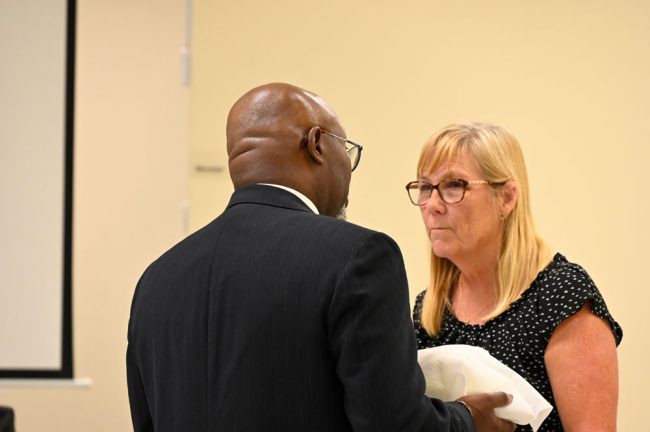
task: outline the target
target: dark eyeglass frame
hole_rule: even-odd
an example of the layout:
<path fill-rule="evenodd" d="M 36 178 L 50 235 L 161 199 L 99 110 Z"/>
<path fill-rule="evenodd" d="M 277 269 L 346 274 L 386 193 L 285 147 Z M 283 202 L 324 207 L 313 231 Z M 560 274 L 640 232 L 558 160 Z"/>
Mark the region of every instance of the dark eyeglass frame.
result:
<path fill-rule="evenodd" d="M 345 138 L 341 137 L 326 130 L 321 128 L 321 132 L 336 138 L 348 144 L 353 147 L 346 147 L 346 152 L 351 162 L 351 171 L 354 171 L 357 167 L 360 161 L 363 148 L 363 146 L 359 144 Z M 354 153 L 354 159 L 352 158 Z"/>
<path fill-rule="evenodd" d="M 405 186 L 410 200 L 415 206 L 424 206 L 431 199 L 431 195 L 429 197 L 425 202 L 418 202 L 419 193 L 421 189 L 420 185 L 427 185 L 431 187 L 431 193 L 436 190 L 441 200 L 447 204 L 453 204 L 461 202 L 464 198 L 468 186 L 475 184 L 500 185 L 506 184 L 503 182 L 493 182 L 485 180 L 448 179 L 445 179 L 437 184 L 433 184 L 425 181 L 411 181 Z M 440 191 L 440 186 L 443 185 L 443 190 L 445 184 L 448 184 L 452 182 L 459 182 L 462 186 L 462 193 L 459 199 L 455 201 L 447 201 Z M 413 197 L 411 191 L 416 191 L 418 195 Z"/>

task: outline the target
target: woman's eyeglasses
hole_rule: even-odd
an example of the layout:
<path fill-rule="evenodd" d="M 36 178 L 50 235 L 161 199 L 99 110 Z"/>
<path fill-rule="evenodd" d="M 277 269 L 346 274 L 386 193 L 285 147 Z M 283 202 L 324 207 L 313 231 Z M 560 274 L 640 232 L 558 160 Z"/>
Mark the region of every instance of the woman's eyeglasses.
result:
<path fill-rule="evenodd" d="M 412 181 L 407 184 L 406 187 L 410 200 L 414 205 L 421 206 L 425 205 L 431 197 L 433 190 L 437 190 L 438 194 L 442 201 L 448 204 L 458 203 L 462 201 L 468 186 L 474 184 L 504 184 L 481 180 L 447 179 L 435 184 L 422 181 Z"/>

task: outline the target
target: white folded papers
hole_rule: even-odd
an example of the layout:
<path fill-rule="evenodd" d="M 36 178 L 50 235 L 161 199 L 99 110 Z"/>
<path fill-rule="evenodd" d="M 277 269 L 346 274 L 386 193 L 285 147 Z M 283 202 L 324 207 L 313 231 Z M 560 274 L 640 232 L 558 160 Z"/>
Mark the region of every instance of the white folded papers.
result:
<path fill-rule="evenodd" d="M 514 371 L 493 357 L 485 349 L 467 345 L 446 345 L 438 347 L 423 349 L 418 352 L 418 361 L 425 376 L 427 396 L 445 401 L 453 401 L 465 395 L 501 391 L 511 394 L 513 398 L 512 403 L 507 406 L 495 409 L 495 413 L 498 417 L 509 420 L 521 425 L 528 424 L 536 431 L 553 408 L 530 384 Z"/>

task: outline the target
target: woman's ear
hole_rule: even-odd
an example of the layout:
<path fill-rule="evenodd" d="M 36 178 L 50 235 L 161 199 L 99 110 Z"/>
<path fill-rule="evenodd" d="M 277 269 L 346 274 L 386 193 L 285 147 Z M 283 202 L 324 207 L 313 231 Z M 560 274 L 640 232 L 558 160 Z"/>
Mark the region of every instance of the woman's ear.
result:
<path fill-rule="evenodd" d="M 517 183 L 512 181 L 508 181 L 500 188 L 501 204 L 501 215 L 504 220 L 512 211 L 515 207 L 518 201 L 519 192 L 519 188 Z"/>
<path fill-rule="evenodd" d="M 307 137 L 307 142 L 305 148 L 305 150 L 309 158 L 310 159 L 319 165 L 324 163 L 322 152 L 321 140 L 322 134 L 321 130 L 319 126 L 313 126 L 309 131 Z"/>

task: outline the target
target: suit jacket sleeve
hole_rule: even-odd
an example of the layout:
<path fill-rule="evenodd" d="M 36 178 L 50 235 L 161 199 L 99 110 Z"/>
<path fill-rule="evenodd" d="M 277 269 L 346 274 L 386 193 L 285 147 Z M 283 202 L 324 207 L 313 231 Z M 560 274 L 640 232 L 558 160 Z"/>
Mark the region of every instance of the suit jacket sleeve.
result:
<path fill-rule="evenodd" d="M 133 344 L 131 330 L 131 322 L 129 322 L 128 336 L 128 344 L 126 358 L 127 380 L 129 400 L 134 432 L 153 432 L 154 430 L 150 411 L 142 380 L 136 352 Z M 137 297 L 138 287 L 136 287 L 136 295 Z M 138 285 L 142 282 L 142 278 Z M 135 304 L 135 297 L 133 302 Z"/>
<path fill-rule="evenodd" d="M 346 413 L 356 431 L 475 431 L 473 421 L 464 408 L 456 403 L 448 404 L 424 397 L 424 379 L 417 361 L 417 347 L 410 315 L 408 288 L 403 261 L 398 247 L 392 239 L 382 233 L 372 233 L 353 253 L 338 281 L 331 300 L 329 328 L 330 343 L 337 360 L 337 372 L 344 388 Z"/>

